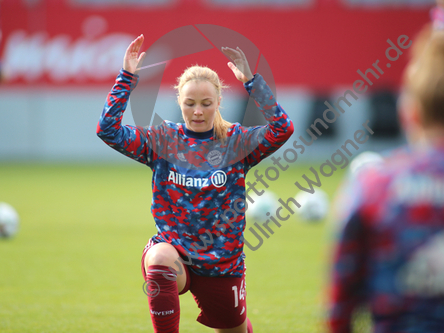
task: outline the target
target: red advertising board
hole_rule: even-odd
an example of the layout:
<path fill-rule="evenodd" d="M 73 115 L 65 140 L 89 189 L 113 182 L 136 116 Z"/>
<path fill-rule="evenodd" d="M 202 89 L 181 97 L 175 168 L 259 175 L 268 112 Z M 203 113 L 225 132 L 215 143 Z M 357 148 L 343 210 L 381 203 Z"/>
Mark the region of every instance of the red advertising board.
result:
<path fill-rule="evenodd" d="M 0 24 L 2 35 L 0 49 L 4 86 L 90 86 L 106 84 L 113 80 L 121 66 L 123 53 L 130 41 L 142 32 L 145 37 L 144 47 L 148 49 L 156 40 L 173 30 L 188 25 L 208 24 L 226 27 L 239 33 L 255 44 L 269 64 L 277 85 L 298 85 L 313 89 L 323 90 L 339 85 L 349 85 L 358 78 L 358 70 L 364 71 L 379 59 L 384 66 L 387 61 L 385 51 L 389 47 L 388 38 L 395 43 L 402 34 L 412 39 L 423 24 L 429 21 L 429 8 L 379 8 L 368 9 L 356 7 L 351 8 L 338 1 L 313 1 L 307 6 L 288 6 L 237 7 L 217 5 L 209 1 L 171 1 L 166 5 L 90 5 L 86 1 L 64 0 L 3 0 L 0 4 Z M 216 69 L 229 85 L 234 80 L 226 64 L 227 60 L 216 48 L 168 61 L 162 83 L 171 85 L 186 66 L 197 63 L 207 65 Z M 390 68 L 382 66 L 384 73 L 379 81 L 385 84 L 398 86 L 402 71 L 408 58 L 408 50 L 403 50 L 403 54 Z"/>

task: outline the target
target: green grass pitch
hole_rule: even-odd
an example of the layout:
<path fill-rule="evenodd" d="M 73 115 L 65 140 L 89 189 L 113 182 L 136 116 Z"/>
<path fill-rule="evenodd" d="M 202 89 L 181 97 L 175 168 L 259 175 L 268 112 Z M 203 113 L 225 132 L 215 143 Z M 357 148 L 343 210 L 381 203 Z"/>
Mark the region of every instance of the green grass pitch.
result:
<path fill-rule="evenodd" d="M 151 192 L 151 170 L 134 162 L 134 165 L 0 165 L 0 200 L 16 207 L 21 219 L 20 231 L 14 239 L 0 240 L 0 332 L 120 332 L 152 332 L 147 297 L 142 291 L 143 278 L 139 269 L 143 248 L 156 229 L 150 212 Z M 256 252 L 246 248 L 248 314 L 256 332 L 322 332 L 325 292 L 331 234 L 331 229 L 326 221 L 318 224 L 303 224 L 293 215 L 291 219 L 282 223 L 281 229 L 272 225 L 275 232 Z M 283 199 L 294 195 L 299 190 L 292 184 L 308 171 L 309 165 L 283 171 L 278 181 L 270 182 L 270 189 Z M 181 296 L 181 332 L 213 332 L 196 322 L 198 309 L 190 293 Z M 337 171 L 331 178 L 322 178 L 322 188 L 332 197 L 344 173 Z M 252 172 L 247 180 L 255 181 Z"/>

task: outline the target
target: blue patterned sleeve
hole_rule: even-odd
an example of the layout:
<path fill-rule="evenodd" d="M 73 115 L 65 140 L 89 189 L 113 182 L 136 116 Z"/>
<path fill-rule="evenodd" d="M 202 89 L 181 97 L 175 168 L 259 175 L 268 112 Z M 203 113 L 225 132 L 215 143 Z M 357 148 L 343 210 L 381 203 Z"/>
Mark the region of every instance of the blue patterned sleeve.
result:
<path fill-rule="evenodd" d="M 354 311 L 360 306 L 365 303 L 368 291 L 366 287 L 368 253 L 369 249 L 368 240 L 371 234 L 371 229 L 365 222 L 362 211 L 363 203 L 367 201 L 364 197 L 367 187 L 363 184 L 362 180 L 365 176 L 360 175 L 348 180 L 345 184 L 339 194 L 340 199 L 336 200 L 336 205 L 340 206 L 337 216 L 338 221 L 337 230 L 337 238 L 333 253 L 333 262 L 331 274 L 330 291 L 330 303 L 328 323 L 329 327 L 329 332 L 351 332 L 352 326 L 352 319 Z"/>
<path fill-rule="evenodd" d="M 122 126 L 121 121 L 128 102 L 131 90 L 135 87 L 138 77 L 122 69 L 117 77 L 116 81 L 112 89 L 108 95 L 97 128 L 96 133 L 107 145 L 125 155 L 141 163 L 146 164 L 151 167 L 152 163 L 153 152 L 150 148 L 150 133 L 149 129 L 136 126 L 132 126 L 128 125 Z"/>
<path fill-rule="evenodd" d="M 248 170 L 279 149 L 290 137 L 293 134 L 294 128 L 293 124 L 284 110 L 276 100 L 270 88 L 261 75 L 257 73 L 252 80 L 248 81 L 244 85 L 247 91 L 254 100 L 256 105 L 267 121 L 269 123 L 265 126 L 260 126 L 247 129 L 243 128 L 243 145 L 246 150 L 244 162 L 245 169 Z"/>

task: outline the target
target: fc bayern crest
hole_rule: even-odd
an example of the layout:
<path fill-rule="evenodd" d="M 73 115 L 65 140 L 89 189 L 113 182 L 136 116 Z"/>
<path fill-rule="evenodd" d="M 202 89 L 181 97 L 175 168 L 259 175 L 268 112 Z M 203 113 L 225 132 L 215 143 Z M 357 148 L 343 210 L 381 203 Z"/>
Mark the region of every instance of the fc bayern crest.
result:
<path fill-rule="evenodd" d="M 220 151 L 216 150 L 213 150 L 209 152 L 207 156 L 207 160 L 212 166 L 217 165 L 221 163 L 222 161 L 222 154 Z"/>
<path fill-rule="evenodd" d="M 177 154 L 178 157 L 180 161 L 185 162 L 187 161 L 185 156 L 183 152 L 181 152 Z"/>

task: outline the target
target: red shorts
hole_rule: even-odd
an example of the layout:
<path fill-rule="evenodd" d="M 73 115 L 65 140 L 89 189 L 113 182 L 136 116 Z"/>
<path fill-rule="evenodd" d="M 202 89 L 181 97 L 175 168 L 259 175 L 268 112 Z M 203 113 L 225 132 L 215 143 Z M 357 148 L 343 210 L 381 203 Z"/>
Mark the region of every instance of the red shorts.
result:
<path fill-rule="evenodd" d="M 184 268 L 186 276 L 186 285 L 179 295 L 186 293 L 189 290 L 201 311 L 196 320 L 207 327 L 223 329 L 236 327 L 242 324 L 246 319 L 246 294 L 245 271 L 242 277 L 211 277 L 199 276 L 193 272 L 184 264 Z M 146 254 L 150 248 L 156 244 L 151 239 L 144 249 L 142 257 L 141 266 L 143 277 L 145 278 L 146 274 L 144 266 L 144 262 Z"/>

